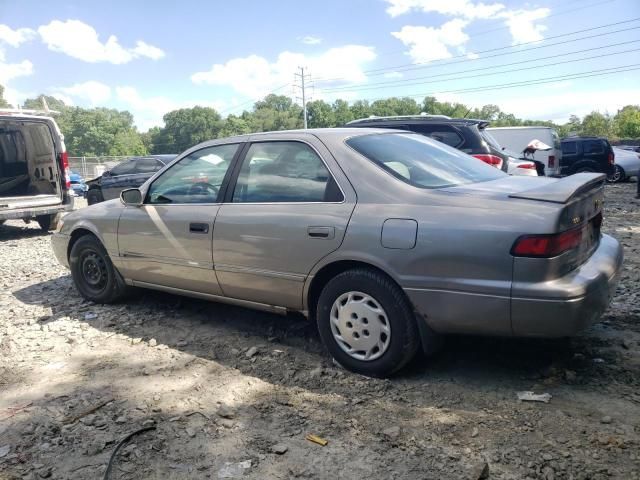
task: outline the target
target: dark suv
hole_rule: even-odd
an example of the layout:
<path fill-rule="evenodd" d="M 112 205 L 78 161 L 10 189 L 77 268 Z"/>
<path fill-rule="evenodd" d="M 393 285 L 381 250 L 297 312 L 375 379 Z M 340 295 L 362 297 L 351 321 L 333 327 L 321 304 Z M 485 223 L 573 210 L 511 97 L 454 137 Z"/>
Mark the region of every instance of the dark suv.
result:
<path fill-rule="evenodd" d="M 86 193 L 87 203 L 91 205 L 107 200 L 118 198 L 122 190 L 128 188 L 137 188 L 176 157 L 176 155 L 151 155 L 143 157 L 134 157 L 123 161 L 110 170 L 104 172 L 102 176 L 86 182 L 88 189 Z"/>
<path fill-rule="evenodd" d="M 405 116 L 373 117 L 351 121 L 345 126 L 354 127 L 374 127 L 407 130 L 425 135 L 471 155 L 497 168 L 507 172 L 508 166 L 508 156 L 485 129 L 489 125 L 489 121 L 461 118 L 453 118 L 442 115 L 419 115 L 415 116 Z"/>
<path fill-rule="evenodd" d="M 607 139 L 596 137 L 567 137 L 561 141 L 562 149 L 562 158 L 560 162 L 561 171 L 561 175 L 569 175 L 581 172 L 597 172 L 609 175 L 613 173 L 615 166 L 615 156 L 612 148 Z"/>

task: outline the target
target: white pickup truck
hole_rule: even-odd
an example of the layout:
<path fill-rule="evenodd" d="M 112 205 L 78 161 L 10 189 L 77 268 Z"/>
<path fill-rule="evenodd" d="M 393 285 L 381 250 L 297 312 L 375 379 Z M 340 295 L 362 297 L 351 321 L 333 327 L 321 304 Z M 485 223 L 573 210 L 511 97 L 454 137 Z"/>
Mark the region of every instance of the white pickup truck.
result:
<path fill-rule="evenodd" d="M 56 229 L 61 212 L 73 209 L 73 199 L 71 195 L 68 156 L 65 148 L 63 136 L 53 118 L 36 111 L 0 109 L 0 225 L 9 219 L 36 220 L 44 231 Z"/>

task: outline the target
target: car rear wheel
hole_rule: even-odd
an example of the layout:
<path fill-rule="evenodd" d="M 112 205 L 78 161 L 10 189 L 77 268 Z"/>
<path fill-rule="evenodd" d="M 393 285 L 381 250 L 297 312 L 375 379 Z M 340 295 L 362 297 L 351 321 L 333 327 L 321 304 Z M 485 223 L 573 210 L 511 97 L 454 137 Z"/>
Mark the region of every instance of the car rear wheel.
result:
<path fill-rule="evenodd" d="M 611 183 L 613 183 L 624 182 L 626 178 L 626 175 L 623 169 L 619 165 L 615 165 L 613 173 L 607 176 L 607 181 Z"/>
<path fill-rule="evenodd" d="M 92 235 L 84 235 L 73 244 L 69 258 L 69 263 L 72 276 L 75 285 L 80 294 L 86 299 L 98 303 L 113 303 L 123 298 L 128 290 L 126 285 L 114 267 L 106 251 L 98 239 Z"/>
<path fill-rule="evenodd" d="M 92 205 L 104 201 L 104 199 L 100 191 L 95 189 L 94 189 L 87 191 L 87 201 L 88 205 Z"/>
<path fill-rule="evenodd" d="M 49 215 L 37 216 L 36 219 L 41 229 L 46 232 L 57 229 L 60 218 L 60 214 Z"/>
<path fill-rule="evenodd" d="M 339 364 L 352 371 L 365 375 L 379 377 L 389 376 L 400 369 L 415 356 L 419 346 L 419 336 L 413 310 L 403 291 L 389 278 L 375 271 L 363 269 L 356 269 L 341 273 L 328 282 L 322 291 L 317 305 L 317 318 L 320 335 L 329 352 Z"/>

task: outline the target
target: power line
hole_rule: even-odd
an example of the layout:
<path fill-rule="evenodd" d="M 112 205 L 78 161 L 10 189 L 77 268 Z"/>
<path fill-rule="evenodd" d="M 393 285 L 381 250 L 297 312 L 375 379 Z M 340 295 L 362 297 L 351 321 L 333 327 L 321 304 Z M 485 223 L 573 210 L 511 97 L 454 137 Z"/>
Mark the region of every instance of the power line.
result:
<path fill-rule="evenodd" d="M 548 77 L 518 82 L 514 82 L 503 84 L 488 85 L 463 89 L 450 90 L 417 94 L 402 95 L 405 97 L 422 97 L 431 96 L 435 94 L 450 93 L 465 93 L 479 91 L 485 91 L 508 88 L 512 88 L 556 82 L 560 80 L 569 80 L 592 77 L 626 72 L 631 71 L 640 70 L 640 64 L 633 64 L 629 65 L 612 67 L 605 69 L 594 70 L 552 77 Z"/>
<path fill-rule="evenodd" d="M 311 78 L 309 74 L 305 74 L 305 67 L 300 66 L 299 69 L 300 73 L 295 73 L 294 75 L 296 79 L 300 78 L 300 85 L 297 85 L 297 79 L 295 86 L 300 88 L 302 97 L 301 97 L 303 109 L 303 121 L 304 129 L 307 129 L 307 114 L 306 87 L 305 82 Z"/>
<path fill-rule="evenodd" d="M 495 57 L 534 50 L 604 36 L 640 28 L 640 27 L 632 27 L 568 40 L 520 50 L 516 52 L 508 52 L 480 57 L 471 59 L 467 57 L 468 53 L 444 59 L 437 64 L 430 62 L 418 62 L 374 69 L 366 70 L 362 72 L 371 76 L 382 75 L 389 71 L 406 71 L 418 69 L 424 69 L 450 65 L 460 63 L 465 63 L 469 61 L 482 60 Z M 478 55 L 493 52 L 514 48 L 530 44 L 544 42 L 557 38 L 563 37 L 623 24 L 629 23 L 640 20 L 640 17 L 632 19 L 575 31 L 564 34 L 548 37 L 542 40 L 528 42 L 524 42 L 519 44 L 494 48 L 476 52 L 472 52 Z M 344 77 L 336 77 L 332 78 L 322 78 L 316 79 L 316 81 L 329 82 L 331 81 L 344 80 Z M 464 57 L 466 57 L 462 60 L 456 61 L 449 61 Z"/>
<path fill-rule="evenodd" d="M 223 110 L 219 112 L 221 115 L 249 104 L 254 103 L 262 99 L 260 98 L 256 99 L 251 99 L 242 103 L 233 106 Z M 269 92 L 267 95 L 273 94 L 291 85 L 287 83 L 276 88 Z"/>
<path fill-rule="evenodd" d="M 451 76 L 466 71 L 410 79 L 405 81 L 385 82 L 352 88 L 346 87 L 333 88 L 321 90 L 325 93 L 346 92 L 350 92 L 409 86 L 433 83 L 448 82 L 467 79 L 522 71 L 520 68 L 506 70 L 494 71 L 480 74 L 468 75 L 437 80 L 415 81 L 421 78 L 429 78 L 447 76 Z M 640 51 L 640 48 L 636 48 L 585 57 L 577 59 L 549 63 L 538 65 L 531 65 L 531 67 L 540 68 L 578 62 L 605 57 Z M 504 65 L 505 66 L 526 63 L 531 63 L 541 59 L 532 60 L 522 61 Z M 467 72 L 499 68 L 503 66 L 493 66 L 479 69 L 466 70 Z M 624 44 L 640 42 L 640 39 L 628 42 L 621 42 Z M 560 57 L 565 55 L 556 55 L 549 57 L 543 57 L 542 59 L 549 58 Z M 583 52 L 588 50 L 581 50 Z"/>

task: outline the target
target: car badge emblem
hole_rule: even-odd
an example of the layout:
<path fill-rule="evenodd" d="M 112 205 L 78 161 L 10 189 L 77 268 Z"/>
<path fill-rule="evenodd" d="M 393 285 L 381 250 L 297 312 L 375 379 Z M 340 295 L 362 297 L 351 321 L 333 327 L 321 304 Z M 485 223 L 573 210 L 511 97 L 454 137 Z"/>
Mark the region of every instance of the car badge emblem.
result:
<path fill-rule="evenodd" d="M 573 217 L 572 222 L 575 225 L 579 224 L 581 221 L 581 217 L 577 216 L 575 217 Z"/>

